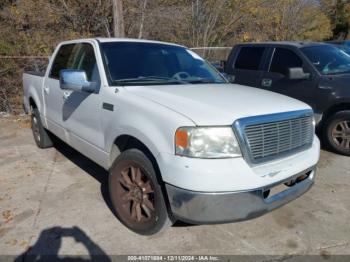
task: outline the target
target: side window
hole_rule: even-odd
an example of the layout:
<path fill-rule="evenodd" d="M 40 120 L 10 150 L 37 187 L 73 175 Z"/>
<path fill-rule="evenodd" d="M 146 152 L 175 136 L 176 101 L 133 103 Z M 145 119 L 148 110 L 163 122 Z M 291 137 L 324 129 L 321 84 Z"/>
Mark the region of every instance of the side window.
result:
<path fill-rule="evenodd" d="M 59 74 L 60 70 L 65 69 L 71 69 L 84 70 L 87 75 L 88 81 L 100 82 L 100 79 L 94 52 L 92 45 L 87 43 L 83 43 L 81 44 L 73 44 L 63 45 L 58 52 L 53 63 L 50 73 L 50 77 L 55 79 L 59 79 Z"/>
<path fill-rule="evenodd" d="M 273 57 L 270 67 L 270 72 L 280 73 L 281 74 L 286 75 L 287 73 L 288 68 L 298 67 L 302 67 L 303 63 L 301 59 L 292 51 L 288 49 L 282 48 L 276 48 Z"/>
<path fill-rule="evenodd" d="M 49 76 L 50 78 L 59 79 L 59 71 L 62 69 L 67 69 L 68 67 L 68 62 L 72 54 L 73 49 L 75 45 L 76 44 L 69 44 L 67 45 L 62 45 L 58 51 L 53 62 L 50 72 Z"/>
<path fill-rule="evenodd" d="M 258 70 L 264 53 L 265 49 L 264 47 L 242 47 L 239 53 L 235 63 L 234 68 L 238 69 L 253 70 Z"/>
<path fill-rule="evenodd" d="M 83 44 L 78 44 L 74 47 L 73 51 L 73 55 L 70 58 L 68 64 L 68 68 L 71 69 L 84 70 L 86 73 L 88 81 L 98 82 L 100 81 L 99 74 L 96 61 L 94 50 L 92 45 L 87 43 L 81 43 Z"/>

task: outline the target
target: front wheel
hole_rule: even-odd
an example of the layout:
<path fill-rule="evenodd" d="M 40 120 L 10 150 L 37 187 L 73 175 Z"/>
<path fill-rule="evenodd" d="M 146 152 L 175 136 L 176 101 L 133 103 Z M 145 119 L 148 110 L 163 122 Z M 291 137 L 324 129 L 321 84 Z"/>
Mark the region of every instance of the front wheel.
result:
<path fill-rule="evenodd" d="M 171 224 L 167 211 L 161 188 L 157 180 L 155 171 L 151 162 L 144 153 L 136 149 L 131 149 L 123 152 L 114 162 L 110 171 L 109 180 L 109 192 L 111 201 L 115 212 L 117 216 L 123 224 L 133 231 L 139 234 L 148 235 L 154 234 L 158 232 L 163 228 Z"/>
<path fill-rule="evenodd" d="M 350 156 L 350 110 L 342 111 L 336 113 L 326 120 L 325 125 L 324 134 L 324 138 L 328 145 L 334 152 L 345 155 Z"/>

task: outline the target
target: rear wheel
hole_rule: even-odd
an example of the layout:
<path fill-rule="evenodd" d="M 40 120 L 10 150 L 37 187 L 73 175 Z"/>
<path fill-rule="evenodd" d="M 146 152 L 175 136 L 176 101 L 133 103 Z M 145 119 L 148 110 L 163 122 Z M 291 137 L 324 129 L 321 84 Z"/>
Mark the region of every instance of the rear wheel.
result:
<path fill-rule="evenodd" d="M 33 108 L 32 110 L 31 119 L 31 128 L 33 133 L 34 139 L 36 143 L 39 148 L 47 148 L 52 146 L 53 145 L 52 141 L 48 132 L 43 126 L 41 121 L 39 112 L 37 108 Z"/>
<path fill-rule="evenodd" d="M 151 162 L 141 150 L 131 149 L 123 152 L 115 161 L 110 171 L 109 182 L 109 193 L 113 207 L 117 216 L 123 224 L 133 231 L 139 234 L 150 235 L 158 232 L 163 228 L 171 225 L 161 188 L 157 180 L 155 171 Z"/>
<path fill-rule="evenodd" d="M 326 120 L 324 133 L 325 137 L 324 137 L 327 144 L 334 152 L 345 155 L 350 156 L 350 110 L 342 111 L 336 113 Z"/>

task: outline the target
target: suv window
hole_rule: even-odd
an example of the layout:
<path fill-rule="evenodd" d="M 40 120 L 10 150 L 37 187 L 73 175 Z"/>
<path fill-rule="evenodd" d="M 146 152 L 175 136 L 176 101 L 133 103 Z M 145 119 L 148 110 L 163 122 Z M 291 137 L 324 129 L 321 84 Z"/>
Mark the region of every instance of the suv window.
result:
<path fill-rule="evenodd" d="M 60 70 L 65 69 L 71 69 L 84 70 L 86 73 L 88 81 L 99 82 L 100 78 L 99 77 L 96 60 L 93 48 L 91 44 L 85 43 L 79 44 L 71 44 L 62 46 L 58 52 L 54 61 L 52 67 L 50 74 L 51 78 L 59 79 L 59 74 Z"/>
<path fill-rule="evenodd" d="M 301 59 L 291 50 L 283 48 L 276 48 L 273 57 L 270 67 L 270 72 L 280 73 L 281 74 L 286 75 L 288 70 L 288 68 L 298 67 L 302 67 L 303 63 Z"/>
<path fill-rule="evenodd" d="M 239 53 L 234 67 L 237 69 L 254 70 L 258 70 L 262 59 L 263 54 L 265 50 L 265 47 L 242 47 Z"/>
<path fill-rule="evenodd" d="M 70 44 L 66 45 L 62 45 L 58 51 L 55 58 L 54 62 L 53 62 L 49 76 L 50 78 L 59 79 L 59 71 L 62 69 L 67 69 L 68 67 L 68 61 L 72 53 L 75 44 Z"/>

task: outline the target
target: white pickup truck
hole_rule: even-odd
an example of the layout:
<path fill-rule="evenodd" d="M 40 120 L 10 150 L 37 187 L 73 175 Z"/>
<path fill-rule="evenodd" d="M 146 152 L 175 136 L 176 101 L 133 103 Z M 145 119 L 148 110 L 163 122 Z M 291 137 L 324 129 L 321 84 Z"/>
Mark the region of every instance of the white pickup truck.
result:
<path fill-rule="evenodd" d="M 51 147 L 53 134 L 109 171 L 109 189 L 111 201 L 117 216 L 124 225 L 140 234 L 152 234 L 177 220 L 198 224 L 219 223 L 252 219 L 281 206 L 305 193 L 313 185 L 320 149 L 320 145 L 314 131 L 313 113 L 310 107 L 300 101 L 267 91 L 228 83 L 224 77 L 203 59 L 185 47 L 173 44 L 153 41 L 125 39 L 83 39 L 64 42 L 58 45 L 51 58 L 45 73 L 28 72 L 23 75 L 25 109 L 31 114 L 34 139 L 40 148 Z"/>

